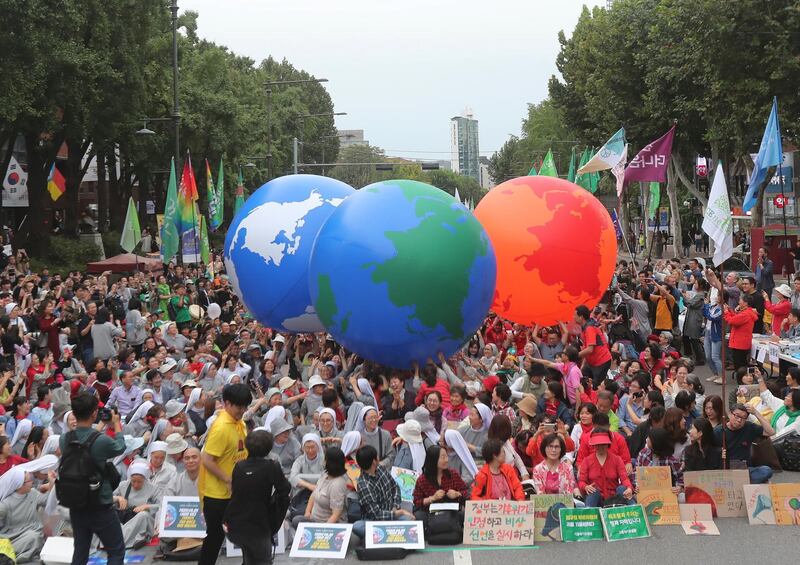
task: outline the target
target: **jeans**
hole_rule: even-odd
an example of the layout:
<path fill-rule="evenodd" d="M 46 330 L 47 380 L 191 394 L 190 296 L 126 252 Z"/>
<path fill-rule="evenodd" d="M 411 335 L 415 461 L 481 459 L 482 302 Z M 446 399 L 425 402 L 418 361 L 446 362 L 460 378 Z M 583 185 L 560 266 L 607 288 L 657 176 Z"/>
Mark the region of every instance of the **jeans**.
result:
<path fill-rule="evenodd" d="M 366 524 L 367 520 L 357 520 L 353 525 L 352 532 L 356 535 L 363 541 L 365 537 Z M 412 521 L 416 519 L 403 514 L 402 516 L 393 518 L 398 521 Z"/>
<path fill-rule="evenodd" d="M 97 535 L 108 556 L 108 565 L 122 565 L 125 557 L 125 545 L 121 526 L 116 512 L 110 505 L 106 507 L 70 511 L 70 517 L 74 538 L 74 547 L 71 565 L 84 565 L 88 562 L 91 542 L 93 535 Z"/>
<path fill-rule="evenodd" d="M 710 332 L 706 332 L 704 340 L 704 347 L 706 359 L 710 369 L 715 376 L 722 376 L 724 373 L 721 364 L 721 353 L 722 341 L 713 341 L 710 336 Z"/>
<path fill-rule="evenodd" d="M 225 511 L 230 499 L 220 499 L 204 497 L 203 502 L 203 513 L 206 523 L 206 536 L 203 541 L 201 556 L 197 563 L 200 565 L 213 565 L 217 562 L 222 545 L 225 539 L 225 536 L 222 525 Z"/>
<path fill-rule="evenodd" d="M 773 471 L 771 467 L 767 466 L 759 466 L 757 467 L 750 467 L 748 468 L 750 479 L 750 484 L 766 484 L 773 475 Z"/>
<path fill-rule="evenodd" d="M 603 501 L 601 492 L 598 490 L 593 493 L 587 494 L 585 498 L 585 507 L 600 507 Z M 622 496 L 627 488 L 623 485 L 619 485 L 616 489 L 616 495 Z M 627 505 L 636 505 L 635 497 L 633 497 L 627 501 Z"/>

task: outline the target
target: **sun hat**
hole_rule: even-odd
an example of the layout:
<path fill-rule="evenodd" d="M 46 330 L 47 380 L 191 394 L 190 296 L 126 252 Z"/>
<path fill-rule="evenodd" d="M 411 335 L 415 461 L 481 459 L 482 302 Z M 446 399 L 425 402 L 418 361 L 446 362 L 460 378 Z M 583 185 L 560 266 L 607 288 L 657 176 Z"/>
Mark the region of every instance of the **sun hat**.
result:
<path fill-rule="evenodd" d="M 158 369 L 160 373 L 164 374 L 176 368 L 178 363 L 171 357 L 166 359 L 162 365 Z"/>
<path fill-rule="evenodd" d="M 589 439 L 589 446 L 605 445 L 609 445 L 612 443 L 610 437 L 607 432 L 596 432 L 592 433 Z"/>
<path fill-rule="evenodd" d="M 774 290 L 783 296 L 788 298 L 792 296 L 792 291 L 791 289 L 788 285 L 784 283 L 776 287 Z"/>
<path fill-rule="evenodd" d="M 309 387 L 313 389 L 313 387 L 320 385 L 326 385 L 326 382 L 324 381 L 320 375 L 315 374 L 310 378 L 309 383 Z"/>
<path fill-rule="evenodd" d="M 296 382 L 296 380 L 290 377 L 286 376 L 281 378 L 278 383 L 278 387 L 280 390 L 282 392 L 292 387 Z"/>
<path fill-rule="evenodd" d="M 283 418 L 275 418 L 270 424 L 270 431 L 274 437 L 284 432 L 292 430 L 295 427 Z"/>
<path fill-rule="evenodd" d="M 412 443 L 421 444 L 423 441 L 420 423 L 416 419 L 411 419 L 398 425 L 396 429 L 398 436 L 408 443 Z"/>
<path fill-rule="evenodd" d="M 185 439 L 178 433 L 173 433 L 166 437 L 166 441 L 167 447 L 166 451 L 168 455 L 173 455 L 184 452 L 189 446 Z"/>
<path fill-rule="evenodd" d="M 175 399 L 171 399 L 166 403 L 165 408 L 167 418 L 172 418 L 176 416 L 182 412 L 185 408 L 186 404 Z"/>
<path fill-rule="evenodd" d="M 517 407 L 519 411 L 525 413 L 528 417 L 533 417 L 536 415 L 537 405 L 536 401 L 532 397 L 528 396 L 524 396 L 522 399 L 517 402 Z"/>

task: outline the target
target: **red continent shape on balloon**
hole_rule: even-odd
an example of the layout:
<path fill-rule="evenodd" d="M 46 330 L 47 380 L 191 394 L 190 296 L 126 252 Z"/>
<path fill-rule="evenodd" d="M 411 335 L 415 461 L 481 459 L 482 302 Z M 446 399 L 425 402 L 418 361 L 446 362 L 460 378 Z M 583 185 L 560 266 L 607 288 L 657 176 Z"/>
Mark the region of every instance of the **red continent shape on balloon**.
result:
<path fill-rule="evenodd" d="M 551 325 L 559 321 L 571 321 L 575 306 L 584 304 L 591 308 L 599 302 L 613 274 L 617 251 L 616 235 L 609 214 L 595 197 L 580 187 L 565 180 L 549 177 L 520 177 L 501 184 L 484 197 L 475 211 L 475 215 L 485 228 L 494 246 L 497 259 L 498 275 L 493 309 L 501 316 L 525 325 Z"/>

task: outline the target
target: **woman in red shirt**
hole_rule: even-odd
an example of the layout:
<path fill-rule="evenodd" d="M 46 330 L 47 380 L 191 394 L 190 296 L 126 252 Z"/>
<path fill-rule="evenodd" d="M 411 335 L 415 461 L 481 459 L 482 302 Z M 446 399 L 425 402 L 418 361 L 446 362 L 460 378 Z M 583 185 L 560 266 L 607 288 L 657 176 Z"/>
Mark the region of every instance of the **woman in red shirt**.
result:
<path fill-rule="evenodd" d="M 60 357 L 59 335 L 60 325 L 63 319 L 54 317 L 53 312 L 56 304 L 51 300 L 44 300 L 39 310 L 38 327 L 40 332 L 47 334 L 47 345 L 54 358 Z"/>
<path fill-rule="evenodd" d="M 620 457 L 610 452 L 611 438 L 610 432 L 603 432 L 593 431 L 589 439 L 589 446 L 594 448 L 594 452 L 582 459 L 580 464 L 579 481 L 579 488 L 585 495 L 585 503 L 587 507 L 600 507 L 603 502 L 616 496 L 621 497 L 629 505 L 636 504 L 633 495 L 633 487 L 628 477 L 625 465 Z"/>
<path fill-rule="evenodd" d="M 730 327 L 730 335 L 728 345 L 732 355 L 734 370 L 747 366 L 752 345 L 753 329 L 758 317 L 757 311 L 752 308 L 753 298 L 749 295 L 742 293 L 735 311 L 726 304 L 724 308 L 723 318 Z"/>
<path fill-rule="evenodd" d="M 435 390 L 439 392 L 441 396 L 441 407 L 444 409 L 450 407 L 450 386 L 448 381 L 438 378 L 438 369 L 436 365 L 430 362 L 422 369 L 422 382 L 414 402 L 418 406 L 422 405 L 428 393 Z"/>
<path fill-rule="evenodd" d="M 519 501 L 524 500 L 524 492 L 514 467 L 503 462 L 505 457 L 503 453 L 503 443 L 498 440 L 490 439 L 485 442 L 482 448 L 482 456 L 486 462 L 483 467 L 479 470 L 474 482 L 470 498 L 472 500 L 489 500 L 502 499 Z"/>
<path fill-rule="evenodd" d="M 428 446 L 422 473 L 417 480 L 413 493 L 414 514 L 417 519 L 426 522 L 429 511 L 430 504 L 441 502 L 452 502 L 463 503 L 467 496 L 469 490 L 457 470 L 449 468 L 449 458 L 446 450 L 437 445 Z"/>
<path fill-rule="evenodd" d="M 12 453 L 9 438 L 5 436 L 0 436 L 0 476 L 1 476 L 13 467 L 22 463 L 29 462 L 26 458 L 16 455 Z"/>

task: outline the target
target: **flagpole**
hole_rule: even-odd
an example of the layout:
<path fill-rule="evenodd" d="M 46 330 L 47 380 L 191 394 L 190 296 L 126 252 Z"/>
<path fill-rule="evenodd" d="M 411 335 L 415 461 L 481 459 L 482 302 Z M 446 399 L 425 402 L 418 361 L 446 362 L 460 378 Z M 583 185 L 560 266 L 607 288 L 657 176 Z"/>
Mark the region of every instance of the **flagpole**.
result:
<path fill-rule="evenodd" d="M 633 264 L 637 269 L 638 272 L 638 267 L 636 267 L 635 256 L 631 251 L 629 243 L 627 237 L 622 228 L 621 220 L 619 218 L 619 213 L 617 213 L 617 219 L 620 231 L 622 238 L 625 243 L 626 247 L 631 258 Z"/>
<path fill-rule="evenodd" d="M 657 209 L 655 214 L 656 218 L 655 228 L 653 234 L 651 238 L 650 244 L 648 252 L 647 261 L 650 262 L 652 255 L 652 249 L 655 237 L 658 232 L 660 232 L 660 214 Z M 649 213 L 649 204 L 648 206 L 648 215 Z M 660 191 L 660 186 L 659 189 Z"/>
<path fill-rule="evenodd" d="M 782 165 L 783 155 L 781 155 L 781 159 L 778 165 L 778 174 L 780 183 L 781 197 L 783 204 L 781 208 L 783 221 L 784 233 L 784 240 L 787 250 L 788 248 L 788 233 L 786 215 L 786 204 L 787 206 L 786 198 L 784 194 L 784 180 L 782 172 Z M 787 266 L 784 266 L 787 278 L 787 283 L 790 283 L 791 275 Z"/>
<path fill-rule="evenodd" d="M 197 254 L 199 251 L 199 244 L 197 230 L 197 220 L 195 212 L 196 202 L 193 201 L 191 204 L 192 212 L 193 228 L 195 259 L 194 263 L 199 265 L 199 261 L 197 261 Z M 187 157 L 189 164 L 190 168 L 192 167 L 188 148 L 187 150 Z M 191 172 L 193 176 L 193 169 Z"/>

